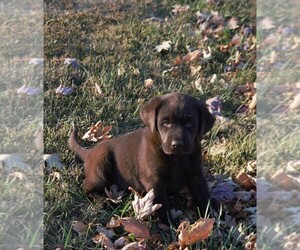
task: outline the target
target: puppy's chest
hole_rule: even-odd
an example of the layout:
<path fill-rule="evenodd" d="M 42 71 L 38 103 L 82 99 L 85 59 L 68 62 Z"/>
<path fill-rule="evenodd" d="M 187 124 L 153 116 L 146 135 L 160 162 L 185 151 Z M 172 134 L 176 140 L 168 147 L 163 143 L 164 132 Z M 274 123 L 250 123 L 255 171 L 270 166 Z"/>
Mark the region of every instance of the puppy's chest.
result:
<path fill-rule="evenodd" d="M 164 179 L 166 183 L 168 192 L 174 193 L 180 191 L 187 184 L 188 180 L 190 177 L 191 168 L 195 167 L 191 165 L 184 162 L 182 163 L 178 162 L 168 166 L 168 167 L 164 173 Z"/>

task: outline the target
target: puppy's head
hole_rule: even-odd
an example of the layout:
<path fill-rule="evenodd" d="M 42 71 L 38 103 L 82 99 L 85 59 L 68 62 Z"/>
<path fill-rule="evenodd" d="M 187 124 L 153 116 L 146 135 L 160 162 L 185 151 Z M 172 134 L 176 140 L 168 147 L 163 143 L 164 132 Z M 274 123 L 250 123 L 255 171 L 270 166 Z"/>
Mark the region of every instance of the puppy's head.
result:
<path fill-rule="evenodd" d="M 146 125 L 150 128 L 154 136 L 159 135 L 161 146 L 165 154 L 184 155 L 191 154 L 199 140 L 206 133 L 214 126 L 214 119 L 203 102 L 189 95 L 180 93 L 173 93 L 151 99 L 149 103 L 143 107 L 140 113 L 141 118 Z"/>

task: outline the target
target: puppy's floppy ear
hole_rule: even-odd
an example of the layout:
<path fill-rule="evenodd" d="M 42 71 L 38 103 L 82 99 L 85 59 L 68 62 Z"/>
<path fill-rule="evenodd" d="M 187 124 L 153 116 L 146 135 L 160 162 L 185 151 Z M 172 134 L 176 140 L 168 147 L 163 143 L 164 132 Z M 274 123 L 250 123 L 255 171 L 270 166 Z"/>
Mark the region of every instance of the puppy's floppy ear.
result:
<path fill-rule="evenodd" d="M 157 112 L 161 105 L 162 99 L 161 97 L 153 97 L 149 102 L 149 103 L 142 107 L 141 111 L 140 112 L 140 116 L 145 125 L 149 126 L 153 134 L 157 129 L 156 122 L 157 124 Z"/>
<path fill-rule="evenodd" d="M 199 101 L 198 104 L 200 121 L 199 122 L 199 133 L 200 139 L 202 138 L 204 134 L 211 130 L 214 124 L 215 120 L 214 116 L 210 113 L 205 103 L 201 101 Z"/>

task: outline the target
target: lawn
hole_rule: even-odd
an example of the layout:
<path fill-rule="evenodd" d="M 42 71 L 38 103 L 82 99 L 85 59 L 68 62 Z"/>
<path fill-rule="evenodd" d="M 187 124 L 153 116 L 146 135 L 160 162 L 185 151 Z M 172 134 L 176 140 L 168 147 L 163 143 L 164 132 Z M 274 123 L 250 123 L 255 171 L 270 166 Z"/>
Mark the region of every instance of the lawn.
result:
<path fill-rule="evenodd" d="M 226 186 L 229 192 L 222 191 L 220 197 L 224 204 L 225 219 L 216 218 L 212 231 L 207 239 L 190 245 L 187 249 L 244 249 L 246 245 L 250 249 L 254 238 L 247 236 L 256 234 L 255 219 L 256 204 L 255 195 L 256 189 L 252 186 L 245 186 L 239 177 L 255 178 L 256 170 L 256 116 L 253 101 L 256 89 L 256 67 L 255 1 L 174 1 L 170 0 L 158 1 L 72 1 L 54 1 L 46 0 L 44 20 L 44 51 L 45 55 L 44 70 L 44 146 L 46 154 L 60 154 L 60 161 L 49 161 L 45 169 L 44 186 L 44 239 L 45 249 L 104 249 L 107 243 L 95 239 L 101 228 L 107 229 L 106 224 L 113 218 L 135 217 L 132 204 L 134 194 L 126 195 L 116 203 L 98 197 L 94 199 L 87 197 L 82 190 L 83 165 L 68 148 L 67 141 L 73 122 L 78 127 L 80 137 L 100 120 L 104 126 L 112 125 L 111 135 L 115 137 L 143 126 L 139 114 L 140 107 L 155 96 L 175 91 L 185 92 L 205 101 L 217 97 L 221 105 L 216 105 L 219 113 L 213 130 L 202 140 L 207 177 L 211 187 Z M 157 217 L 154 213 L 145 220 L 150 231 L 151 237 L 143 240 L 141 244 L 151 249 L 180 249 L 176 246 L 169 246 L 173 242 L 178 241 L 178 232 L 172 227 L 167 230 L 161 227 Z M 181 219 L 189 220 L 191 224 L 200 218 L 194 205 L 187 206 L 187 200 L 181 196 L 173 199 L 175 208 L 182 211 Z M 113 243 L 123 235 L 127 243 L 140 241 L 135 235 L 118 226 L 110 238 Z M 81 141 L 84 146 L 91 147 L 94 143 Z M 234 198 L 228 198 L 232 193 Z"/>

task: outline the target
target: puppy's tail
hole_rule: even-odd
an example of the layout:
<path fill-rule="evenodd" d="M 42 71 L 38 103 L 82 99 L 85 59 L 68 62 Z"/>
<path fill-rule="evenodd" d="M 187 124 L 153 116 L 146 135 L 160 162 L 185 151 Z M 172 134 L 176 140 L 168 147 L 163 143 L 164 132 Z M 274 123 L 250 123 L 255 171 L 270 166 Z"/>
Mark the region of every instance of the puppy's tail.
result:
<path fill-rule="evenodd" d="M 77 141 L 77 130 L 74 126 L 73 129 L 70 134 L 69 141 L 68 140 L 70 150 L 71 150 L 84 161 L 88 153 L 89 149 L 86 149 L 81 146 Z"/>

